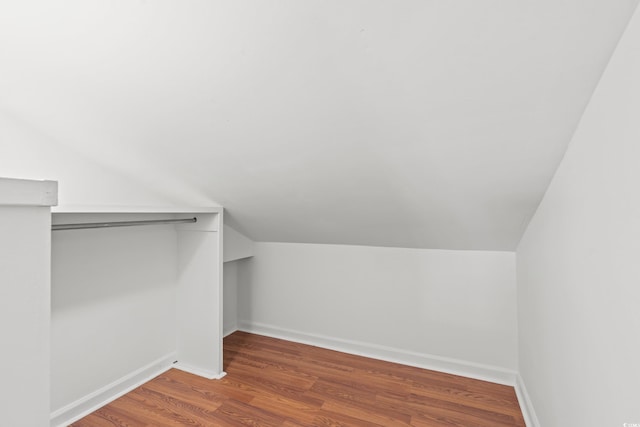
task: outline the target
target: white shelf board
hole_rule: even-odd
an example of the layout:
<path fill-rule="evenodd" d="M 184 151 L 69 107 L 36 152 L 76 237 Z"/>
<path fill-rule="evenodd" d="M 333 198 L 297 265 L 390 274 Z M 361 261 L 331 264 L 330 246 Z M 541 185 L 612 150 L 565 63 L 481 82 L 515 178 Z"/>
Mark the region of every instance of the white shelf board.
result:
<path fill-rule="evenodd" d="M 201 206 L 196 207 L 174 206 L 165 207 L 159 206 L 130 206 L 86 205 L 63 205 L 52 208 L 52 213 L 56 214 L 63 213 L 177 213 L 221 213 L 224 207 L 218 206 L 203 207 Z"/>
<path fill-rule="evenodd" d="M 0 178 L 0 205 L 38 206 L 51 206 L 57 204 L 57 200 L 58 190 L 56 181 L 15 179 L 9 178 Z"/>

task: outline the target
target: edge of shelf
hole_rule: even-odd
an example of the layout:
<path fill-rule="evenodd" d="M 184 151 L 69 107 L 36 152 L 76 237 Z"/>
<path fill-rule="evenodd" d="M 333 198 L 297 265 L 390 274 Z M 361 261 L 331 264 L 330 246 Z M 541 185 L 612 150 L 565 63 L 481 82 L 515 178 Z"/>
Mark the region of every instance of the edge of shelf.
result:
<path fill-rule="evenodd" d="M 126 206 L 101 205 L 60 205 L 52 208 L 52 214 L 69 213 L 221 213 L 224 207 L 218 206 L 210 206 L 206 207 L 200 206 Z"/>
<path fill-rule="evenodd" d="M 52 206 L 57 204 L 58 192 L 58 184 L 56 181 L 19 179 L 0 177 L 0 205 L 31 206 Z"/>

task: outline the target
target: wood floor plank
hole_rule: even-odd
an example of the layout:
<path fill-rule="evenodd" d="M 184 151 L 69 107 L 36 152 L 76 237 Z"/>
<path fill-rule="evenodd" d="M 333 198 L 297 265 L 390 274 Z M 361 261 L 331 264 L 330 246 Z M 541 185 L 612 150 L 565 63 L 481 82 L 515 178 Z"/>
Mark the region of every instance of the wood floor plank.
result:
<path fill-rule="evenodd" d="M 237 332 L 224 339 L 224 366 L 227 374 L 222 380 L 209 380 L 175 369 L 170 370 L 75 423 L 74 427 L 133 427 L 196 426 L 327 427 L 402 426 L 427 427 L 525 427 L 524 420 L 512 387 L 401 365 L 243 332 Z"/>

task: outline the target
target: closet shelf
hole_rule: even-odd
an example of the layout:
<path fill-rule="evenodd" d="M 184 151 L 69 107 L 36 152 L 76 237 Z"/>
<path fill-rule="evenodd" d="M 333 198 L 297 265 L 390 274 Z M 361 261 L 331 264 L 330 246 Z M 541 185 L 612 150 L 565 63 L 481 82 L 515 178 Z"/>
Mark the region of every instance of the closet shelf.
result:
<path fill-rule="evenodd" d="M 171 206 L 167 207 L 157 206 L 122 206 L 100 205 L 60 205 L 52 208 L 52 213 L 56 214 L 59 213 L 177 213 L 221 213 L 224 209 L 219 206 L 202 207 L 202 206 L 195 207 L 191 206 Z"/>

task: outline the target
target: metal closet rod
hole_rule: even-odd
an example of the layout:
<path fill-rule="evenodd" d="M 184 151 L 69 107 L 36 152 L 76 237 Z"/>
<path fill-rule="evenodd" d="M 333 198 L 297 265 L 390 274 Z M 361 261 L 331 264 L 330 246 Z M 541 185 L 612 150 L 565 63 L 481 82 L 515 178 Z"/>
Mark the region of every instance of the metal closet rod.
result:
<path fill-rule="evenodd" d="M 191 223 L 196 223 L 198 218 L 194 217 L 193 218 L 181 219 L 168 219 L 150 220 L 128 221 L 107 222 L 91 223 L 61 224 L 56 224 L 52 225 L 52 231 L 84 229 L 103 228 L 136 226 L 151 225 L 168 224 Z"/>

